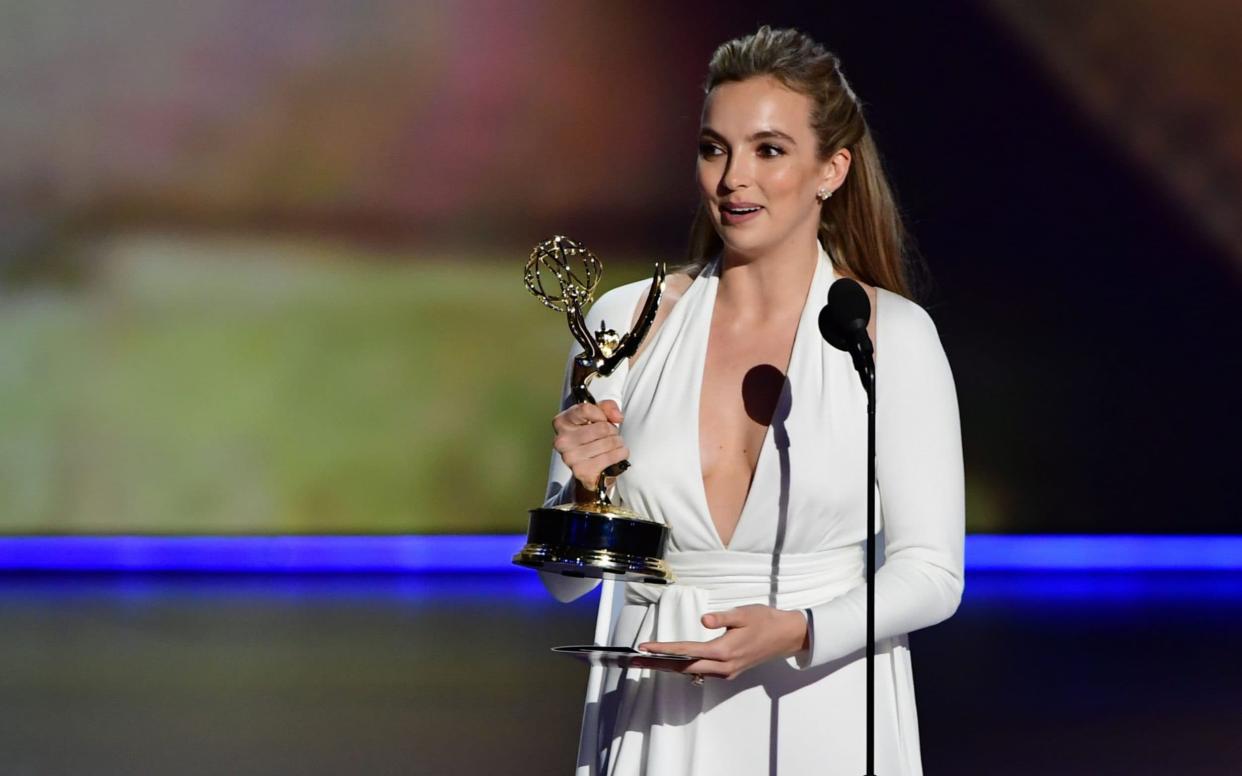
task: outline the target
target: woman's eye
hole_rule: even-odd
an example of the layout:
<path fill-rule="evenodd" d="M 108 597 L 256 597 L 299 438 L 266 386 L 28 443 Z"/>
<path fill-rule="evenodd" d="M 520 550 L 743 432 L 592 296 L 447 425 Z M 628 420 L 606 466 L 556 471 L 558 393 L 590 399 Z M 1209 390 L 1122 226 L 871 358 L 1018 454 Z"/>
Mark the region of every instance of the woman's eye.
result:
<path fill-rule="evenodd" d="M 759 148 L 759 155 L 766 157 L 777 157 L 785 154 L 784 149 L 778 146 L 770 144 L 762 144 Z"/>
<path fill-rule="evenodd" d="M 724 152 L 720 148 L 720 147 L 713 143 L 704 142 L 699 144 L 699 153 L 701 157 L 708 158 L 716 156 Z"/>

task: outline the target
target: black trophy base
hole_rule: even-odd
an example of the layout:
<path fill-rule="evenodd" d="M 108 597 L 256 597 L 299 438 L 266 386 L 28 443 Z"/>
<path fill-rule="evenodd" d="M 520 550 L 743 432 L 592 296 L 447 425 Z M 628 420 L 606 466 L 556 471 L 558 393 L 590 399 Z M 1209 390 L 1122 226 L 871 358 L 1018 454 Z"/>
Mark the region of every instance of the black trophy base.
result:
<path fill-rule="evenodd" d="M 668 528 L 623 509 L 609 505 L 579 504 L 530 510 L 526 546 L 512 558 L 516 565 L 578 578 L 610 578 L 630 582 L 665 584 L 673 582 L 673 576 L 664 559 L 668 538 Z"/>

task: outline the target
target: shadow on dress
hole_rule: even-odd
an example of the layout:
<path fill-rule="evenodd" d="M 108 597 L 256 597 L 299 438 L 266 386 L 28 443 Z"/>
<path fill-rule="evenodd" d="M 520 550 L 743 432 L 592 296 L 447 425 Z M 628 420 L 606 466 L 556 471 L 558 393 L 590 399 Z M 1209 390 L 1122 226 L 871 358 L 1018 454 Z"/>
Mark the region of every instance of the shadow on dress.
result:
<path fill-rule="evenodd" d="M 782 385 L 775 411 L 771 417 L 771 428 L 775 445 L 778 453 L 780 478 L 779 482 L 777 524 L 773 547 L 768 604 L 773 607 L 777 607 L 778 581 L 787 528 L 791 475 L 790 452 L 790 441 L 787 424 L 792 405 L 792 388 L 787 376 L 782 374 Z M 765 683 L 765 689 L 770 699 L 769 740 L 769 776 L 777 776 L 779 760 L 780 695 L 773 692 L 775 688 Z M 748 380 L 757 370 L 773 368 L 765 365 L 751 370 L 747 375 Z M 744 397 L 746 392 L 744 380 Z"/>

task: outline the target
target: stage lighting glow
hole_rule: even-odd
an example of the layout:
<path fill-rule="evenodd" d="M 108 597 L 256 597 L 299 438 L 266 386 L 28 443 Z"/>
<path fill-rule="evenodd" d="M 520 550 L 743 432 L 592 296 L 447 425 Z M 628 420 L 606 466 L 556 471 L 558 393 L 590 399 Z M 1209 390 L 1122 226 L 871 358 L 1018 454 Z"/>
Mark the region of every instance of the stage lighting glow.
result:
<path fill-rule="evenodd" d="M 59 571 L 190 571 L 213 572 L 493 572 L 509 569 L 508 560 L 522 545 L 520 537 L 505 535 L 407 535 L 399 536 L 217 536 L 205 537 L 115 536 L 12 537 L 0 539 L 0 569 Z"/>
<path fill-rule="evenodd" d="M 973 535 L 966 538 L 966 562 L 969 570 L 1242 570 L 1242 535 L 1211 535 L 1189 536 L 1155 535 Z"/>
<path fill-rule="evenodd" d="M 255 572 L 516 572 L 509 559 L 524 544 L 522 535 L 403 535 L 399 536 L 64 536 L 48 537 L 24 536 L 0 538 L 0 570 L 14 571 Z M 966 538 L 966 566 L 970 571 L 1003 570 L 1242 570 L 1242 535 L 1201 536 L 1137 535 L 971 535 Z"/>

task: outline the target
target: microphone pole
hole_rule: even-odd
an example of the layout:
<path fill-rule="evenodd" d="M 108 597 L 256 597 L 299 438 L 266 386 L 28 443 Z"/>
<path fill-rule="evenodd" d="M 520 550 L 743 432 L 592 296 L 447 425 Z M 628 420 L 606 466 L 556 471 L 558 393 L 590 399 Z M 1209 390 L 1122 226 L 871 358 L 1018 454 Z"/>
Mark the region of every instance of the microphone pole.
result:
<path fill-rule="evenodd" d="M 875 371 L 874 367 L 860 373 L 867 391 L 868 436 L 867 467 L 867 500 L 866 571 L 867 601 L 866 624 L 866 652 L 867 674 L 866 690 L 867 706 L 867 755 L 866 776 L 875 776 L 874 766 L 875 732 L 875 669 L 875 581 L 876 557 L 875 534 L 876 528 L 875 505 L 875 392 L 876 388 Z"/>
<path fill-rule="evenodd" d="M 874 582 L 876 561 L 875 532 L 875 412 L 876 382 L 873 344 L 867 332 L 871 311 L 870 301 L 859 283 L 845 277 L 834 282 L 829 290 L 828 303 L 819 314 L 819 327 L 822 335 L 829 344 L 850 354 L 867 396 L 867 528 L 865 542 L 866 604 L 866 776 L 874 776 L 875 722 L 874 676 L 875 646 L 875 586 Z"/>

